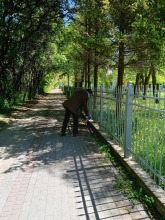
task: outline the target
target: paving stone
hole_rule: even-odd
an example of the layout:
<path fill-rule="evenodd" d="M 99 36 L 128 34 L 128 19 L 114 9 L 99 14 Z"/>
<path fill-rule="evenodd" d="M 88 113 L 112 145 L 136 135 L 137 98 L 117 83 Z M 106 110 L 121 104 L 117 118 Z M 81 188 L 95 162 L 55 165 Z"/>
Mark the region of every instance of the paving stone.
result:
<path fill-rule="evenodd" d="M 114 166 L 110 162 L 106 164 L 103 156 L 98 152 L 97 145 L 93 140 L 90 133 L 81 125 L 81 136 L 75 138 L 69 133 L 64 137 L 60 137 L 59 133 L 63 118 L 64 110 L 62 106 L 62 102 L 65 98 L 61 91 L 55 90 L 53 93 L 39 99 L 37 104 L 35 105 L 14 122 L 7 128 L 0 132 L 0 151 L 4 154 L 0 159 L 0 220 L 84 220 L 88 219 L 93 220 L 99 220 L 103 219 L 114 220 L 150 219 L 150 218 L 140 202 L 133 210 L 129 201 L 122 192 L 118 193 L 114 187 L 114 179 L 118 174 Z M 49 116 L 45 116 L 49 111 Z"/>

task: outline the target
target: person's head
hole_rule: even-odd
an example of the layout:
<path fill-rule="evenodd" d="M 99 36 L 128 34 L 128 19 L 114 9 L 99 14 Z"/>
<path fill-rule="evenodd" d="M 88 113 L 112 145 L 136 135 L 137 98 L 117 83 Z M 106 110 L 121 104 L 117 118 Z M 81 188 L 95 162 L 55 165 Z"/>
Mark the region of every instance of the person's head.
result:
<path fill-rule="evenodd" d="M 89 93 L 90 97 L 93 93 L 91 89 L 87 89 L 87 92 Z"/>

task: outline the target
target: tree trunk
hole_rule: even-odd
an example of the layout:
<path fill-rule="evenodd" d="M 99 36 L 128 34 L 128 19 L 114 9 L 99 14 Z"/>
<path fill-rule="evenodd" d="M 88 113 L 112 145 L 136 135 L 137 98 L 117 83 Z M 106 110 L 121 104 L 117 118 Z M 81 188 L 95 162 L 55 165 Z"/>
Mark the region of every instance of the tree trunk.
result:
<path fill-rule="evenodd" d="M 96 63 L 94 66 L 94 89 L 97 90 L 98 82 L 98 66 Z"/>
<path fill-rule="evenodd" d="M 147 87 L 149 84 L 150 77 L 152 73 L 151 68 L 150 68 L 148 76 L 145 74 L 144 86 L 144 90 L 143 95 L 145 96 L 147 91 Z M 145 97 L 142 98 L 145 99 Z"/>
<path fill-rule="evenodd" d="M 84 82 L 84 86 L 86 89 L 87 85 L 87 62 L 85 62 L 84 71 L 84 80 L 85 78 Z"/>
<path fill-rule="evenodd" d="M 157 89 L 156 86 L 156 71 L 154 66 L 152 64 L 150 68 L 152 73 L 152 78 L 153 92 L 153 96 L 158 97 L 158 89 L 159 89 L 157 84 Z M 156 98 L 155 101 L 155 103 L 159 103 L 159 99 Z"/>
<path fill-rule="evenodd" d="M 124 57 L 125 49 L 124 44 L 122 41 L 119 46 L 119 53 L 118 68 L 118 75 L 117 86 L 122 86 L 123 84 L 124 70 Z"/>
<path fill-rule="evenodd" d="M 96 50 L 95 49 L 95 53 L 94 66 L 94 89 L 97 90 L 98 82 L 98 66 L 97 57 L 98 55 Z"/>
<path fill-rule="evenodd" d="M 90 74 L 90 57 L 88 57 L 87 70 L 87 83 L 89 89 L 91 87 Z"/>
<path fill-rule="evenodd" d="M 74 73 L 74 87 L 78 87 L 78 75 L 76 70 Z"/>
<path fill-rule="evenodd" d="M 116 91 L 115 90 L 116 96 L 116 117 L 119 119 L 121 116 L 121 110 L 122 90 L 123 83 L 124 71 L 124 57 L 125 49 L 124 44 L 122 41 L 119 45 L 119 52 L 118 69 L 118 77 Z"/>
<path fill-rule="evenodd" d="M 84 63 L 82 69 L 80 81 L 80 87 L 83 87 L 84 78 L 85 74 L 86 63 Z"/>
<path fill-rule="evenodd" d="M 139 89 L 140 83 L 140 73 L 137 73 L 136 78 L 136 80 L 134 88 L 134 95 L 138 95 L 139 93 L 139 91 L 140 87 Z"/>

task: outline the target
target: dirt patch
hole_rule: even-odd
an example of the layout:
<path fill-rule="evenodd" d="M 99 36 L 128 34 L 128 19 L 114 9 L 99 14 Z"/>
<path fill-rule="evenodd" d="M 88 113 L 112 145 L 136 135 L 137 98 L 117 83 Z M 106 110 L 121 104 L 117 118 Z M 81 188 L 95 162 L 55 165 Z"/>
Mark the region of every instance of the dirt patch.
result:
<path fill-rule="evenodd" d="M 5 127 L 11 123 L 16 119 L 21 117 L 25 113 L 29 110 L 36 104 L 38 103 L 38 99 L 33 99 L 35 100 L 30 100 L 26 101 L 22 104 L 12 111 L 10 112 L 12 113 L 8 114 L 9 115 L 2 118 L 0 118 L 0 131 L 4 129 Z"/>

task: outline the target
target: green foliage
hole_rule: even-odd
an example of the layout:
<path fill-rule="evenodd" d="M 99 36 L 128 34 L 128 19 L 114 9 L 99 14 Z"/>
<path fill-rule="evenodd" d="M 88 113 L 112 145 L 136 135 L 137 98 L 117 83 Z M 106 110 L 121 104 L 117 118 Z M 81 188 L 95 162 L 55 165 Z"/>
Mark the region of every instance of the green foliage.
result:
<path fill-rule="evenodd" d="M 16 2 L 2 0 L 0 6 L 0 14 L 1 12 L 0 20 L 1 24 L 0 41 L 0 49 L 1 59 L 0 64 L 1 68 L 0 75 L 0 95 L 9 102 L 18 101 L 20 99 L 19 95 L 15 96 L 18 93 L 27 93 L 28 99 L 34 98 L 37 92 L 42 76 L 50 71 L 52 63 L 50 62 L 51 58 L 49 43 L 52 39 L 53 36 L 57 35 L 62 25 L 62 15 L 63 1 L 48 1 L 44 0 L 38 4 L 36 0 L 20 2 L 21 1 L 14 1 Z"/>
<path fill-rule="evenodd" d="M 21 93 L 25 93 L 29 99 L 35 97 L 40 85 L 40 90 L 49 90 L 52 86 L 49 79 L 42 79 L 48 74 L 54 72 L 59 75 L 65 84 L 74 84 L 78 86 L 90 86 L 102 83 L 107 85 L 116 78 L 125 77 L 121 81 L 126 84 L 128 80 L 135 82 L 135 77 L 138 72 L 144 72 L 145 75 L 149 74 L 150 66 L 153 65 L 155 69 L 164 71 L 164 52 L 165 42 L 164 18 L 165 4 L 163 0 L 157 1 L 151 1 L 147 0 L 139 1 L 134 0 L 128 1 L 89 0 L 75 1 L 75 7 L 71 8 L 67 1 L 49 1 L 43 0 L 40 4 L 35 0 L 22 2 L 18 1 L 13 3 L 9 1 L 2 0 L 0 6 L 0 20 L 1 24 L 0 41 L 1 66 L 0 77 L 0 94 L 8 103 L 22 99 L 18 96 L 14 97 L 14 94 Z M 63 19 L 63 12 L 66 12 L 69 7 L 69 14 L 73 19 L 66 24 Z M 106 70 L 109 66 L 113 71 L 113 75 L 108 76 Z M 163 79 L 158 76 L 158 83 Z M 120 49 L 122 44 L 123 50 Z M 52 73 L 53 80 L 54 82 L 54 77 Z"/>
<path fill-rule="evenodd" d="M 43 94 L 48 92 L 53 89 L 54 89 L 57 83 L 57 81 L 54 77 L 54 73 L 50 73 L 46 75 L 42 78 L 40 85 L 39 93 Z"/>
<path fill-rule="evenodd" d="M 139 199 L 143 204 L 151 205 L 154 205 L 154 200 L 152 196 L 147 196 L 149 195 L 144 194 L 143 190 L 140 186 L 140 189 L 133 181 L 129 179 L 128 174 L 126 174 L 124 169 L 120 167 L 117 168 L 117 169 L 120 175 L 119 176 L 121 177 L 117 177 L 115 180 L 115 188 L 119 191 L 120 191 L 124 192 L 128 199 L 131 200 L 133 204 L 137 204 Z"/>
<path fill-rule="evenodd" d="M 27 95 L 26 92 L 22 91 L 23 92 L 16 92 L 13 96 L 13 100 L 12 105 L 16 105 L 17 106 L 23 102 L 27 99 Z"/>
<path fill-rule="evenodd" d="M 16 92 L 18 93 L 13 94 L 12 99 L 8 101 L 8 100 L 3 97 L 0 97 L 0 111 L 1 113 L 10 114 L 10 112 L 26 100 L 27 96 L 26 98 L 26 93 L 20 93 Z"/>
<path fill-rule="evenodd" d="M 10 103 L 8 101 L 2 97 L 0 97 L 0 110 L 8 109 L 10 107 Z"/>
<path fill-rule="evenodd" d="M 145 205 L 151 206 L 154 205 L 154 201 L 153 197 L 149 196 L 144 193 L 142 188 L 138 186 L 137 185 L 130 177 L 130 176 L 123 167 L 121 167 L 120 163 L 116 161 L 118 160 L 110 154 L 110 146 L 108 145 L 102 144 L 102 143 L 97 141 L 99 145 L 99 150 L 104 156 L 106 158 L 107 162 L 110 161 L 114 164 L 116 169 L 117 169 L 119 175 L 116 176 L 114 187 L 119 191 L 125 192 L 124 193 L 128 199 L 132 201 L 133 205 L 137 204 L 139 200 Z"/>
<path fill-rule="evenodd" d="M 99 151 L 104 155 L 107 160 L 108 160 L 112 159 L 110 153 L 110 147 L 107 145 L 102 145 L 99 147 Z"/>
<path fill-rule="evenodd" d="M 161 83 L 165 82 L 165 74 L 162 74 L 161 72 L 159 73 L 158 71 L 157 76 L 157 83 L 159 84 L 163 84 Z M 165 73 L 165 69 L 164 72 Z"/>
<path fill-rule="evenodd" d="M 164 4 L 162 1 L 158 2 L 146 0 L 142 1 L 129 0 L 123 1 L 108 1 L 104 0 L 96 1 L 91 0 L 87 1 L 77 1 L 77 13 L 74 20 L 69 26 L 72 27 L 72 31 L 71 35 L 73 40 L 70 45 L 74 50 L 76 47 L 76 53 L 70 50 L 71 54 L 76 56 L 72 56 L 74 62 L 78 59 L 83 61 L 79 63 L 79 68 L 82 68 L 83 62 L 88 72 L 83 74 L 89 74 L 91 82 L 95 84 L 95 80 L 98 83 L 103 82 L 108 85 L 110 77 L 107 77 L 105 69 L 109 66 L 118 76 L 114 75 L 114 77 L 118 78 L 120 82 L 126 83 L 131 80 L 132 82 L 136 82 L 136 75 L 140 72 L 144 72 L 143 79 L 149 75 L 151 64 L 157 70 L 163 65 L 164 55 L 164 18 L 163 14 L 164 10 Z M 98 64 L 98 72 L 96 72 L 96 67 Z M 81 71 L 77 74 L 82 74 Z"/>

